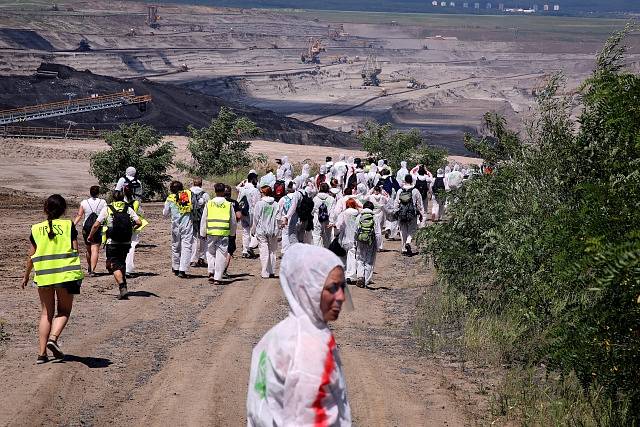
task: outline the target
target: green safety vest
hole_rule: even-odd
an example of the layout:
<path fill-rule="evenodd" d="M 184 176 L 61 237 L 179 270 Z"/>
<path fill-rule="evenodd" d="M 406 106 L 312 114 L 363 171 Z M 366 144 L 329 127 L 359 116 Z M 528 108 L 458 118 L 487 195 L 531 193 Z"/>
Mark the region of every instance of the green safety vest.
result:
<path fill-rule="evenodd" d="M 230 236 L 231 212 L 231 203 L 227 201 L 220 203 L 216 203 L 211 199 L 207 204 L 207 235 L 216 236 Z"/>
<path fill-rule="evenodd" d="M 83 279 L 84 275 L 82 271 L 78 251 L 73 249 L 71 243 L 71 236 L 72 220 L 53 219 L 52 224 L 53 231 L 56 235 L 53 239 L 49 239 L 48 235 L 50 228 L 47 220 L 34 225 L 31 230 L 36 246 L 36 250 L 34 254 L 31 258 L 33 263 L 35 274 L 34 280 L 38 286 L 47 286 L 55 284 L 79 280 Z"/>

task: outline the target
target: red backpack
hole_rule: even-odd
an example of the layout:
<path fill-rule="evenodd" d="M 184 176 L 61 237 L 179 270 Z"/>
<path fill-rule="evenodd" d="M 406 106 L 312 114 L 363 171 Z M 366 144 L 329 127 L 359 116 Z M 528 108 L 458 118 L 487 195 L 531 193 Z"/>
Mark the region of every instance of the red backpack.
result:
<path fill-rule="evenodd" d="M 278 201 L 283 197 L 286 195 L 286 189 L 285 182 L 281 180 L 279 180 L 275 182 L 274 187 L 274 198 L 277 202 Z"/>

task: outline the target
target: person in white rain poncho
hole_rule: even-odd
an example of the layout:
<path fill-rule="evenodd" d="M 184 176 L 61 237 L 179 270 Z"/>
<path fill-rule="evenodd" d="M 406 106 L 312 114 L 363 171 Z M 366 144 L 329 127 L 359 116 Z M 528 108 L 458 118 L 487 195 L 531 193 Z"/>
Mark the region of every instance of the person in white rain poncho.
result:
<path fill-rule="evenodd" d="M 310 176 L 310 165 L 308 164 L 303 164 L 301 174 L 297 176 L 294 180 L 295 183 L 298 188 L 303 188 L 305 187 Z"/>
<path fill-rule="evenodd" d="M 165 202 L 163 212 L 163 216 L 171 218 L 171 238 L 172 270 L 174 274 L 181 278 L 186 278 L 189 269 L 192 252 L 193 228 L 191 216 L 191 212 L 193 207 L 192 200 L 192 195 L 190 190 L 184 190 L 182 182 L 174 181 L 170 185 L 170 193 Z"/>
<path fill-rule="evenodd" d="M 265 278 L 275 277 L 275 273 L 277 242 L 277 235 L 279 230 L 278 217 L 279 205 L 272 196 L 272 190 L 270 186 L 266 185 L 261 188 L 261 192 L 264 196 L 257 203 L 254 209 L 253 220 L 251 234 L 256 236 L 258 241 L 262 271 L 260 277 Z"/>
<path fill-rule="evenodd" d="M 374 216 L 376 223 L 376 227 L 382 231 L 385 220 L 385 211 L 386 207 L 389 202 L 389 197 L 385 194 L 382 193 L 382 189 L 378 186 L 375 186 L 372 191 L 372 194 L 370 194 L 368 199 L 373 205 L 373 209 Z M 381 250 L 383 249 L 383 243 L 384 239 L 380 238 L 378 241 L 378 249 Z"/>
<path fill-rule="evenodd" d="M 404 183 L 405 177 L 409 172 L 407 168 L 407 162 L 405 161 L 401 161 L 401 167 L 397 172 L 396 176 L 396 180 L 400 183 Z"/>
<path fill-rule="evenodd" d="M 346 202 L 346 209 L 339 214 L 336 223 L 336 232 L 339 233 L 339 240 L 340 246 L 348 253 L 343 260 L 345 264 L 345 273 L 348 284 L 356 280 L 356 250 L 355 237 L 358 224 L 357 219 L 359 212 L 358 204 L 355 199 L 348 199 Z"/>
<path fill-rule="evenodd" d="M 374 206 L 371 201 L 367 201 L 357 218 L 358 227 L 356 233 L 356 253 L 357 287 L 367 287 L 372 280 L 376 256 L 378 251 L 379 243 L 382 239 L 380 225 L 375 219 Z"/>
<path fill-rule="evenodd" d="M 254 209 L 261 196 L 260 192 L 256 186 L 257 184 L 257 175 L 254 173 L 249 173 L 247 182 L 240 187 L 238 187 L 238 202 L 240 203 L 242 215 L 241 225 L 243 230 L 242 243 L 242 257 L 245 258 L 253 257 L 253 249 L 251 246 L 251 241 L 250 230 L 252 222 L 251 220 Z"/>
<path fill-rule="evenodd" d="M 281 285 L 290 307 L 288 316 L 264 335 L 253 350 L 247 400 L 247 423 L 248 427 L 297 426 L 351 426 L 351 414 L 340 357 L 333 334 L 326 323 L 338 319 L 345 297 L 344 271 L 340 259 L 328 250 L 320 247 L 295 243 L 283 257 L 280 274 Z"/>
<path fill-rule="evenodd" d="M 331 242 L 332 234 L 331 221 L 332 213 L 334 208 L 335 200 L 329 193 L 329 187 L 327 183 L 322 183 L 319 188 L 319 192 L 313 199 L 314 203 L 313 218 L 314 227 L 312 233 L 314 245 L 327 248 Z"/>

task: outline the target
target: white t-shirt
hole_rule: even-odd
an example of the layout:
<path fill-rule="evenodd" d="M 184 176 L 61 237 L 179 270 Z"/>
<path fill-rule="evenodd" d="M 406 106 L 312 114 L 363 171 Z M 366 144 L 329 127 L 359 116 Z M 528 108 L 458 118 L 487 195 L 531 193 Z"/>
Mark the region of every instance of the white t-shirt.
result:
<path fill-rule="evenodd" d="M 81 226 L 85 223 L 88 218 L 92 213 L 96 213 L 98 216 L 106 206 L 106 200 L 99 198 L 92 198 L 87 199 L 83 200 L 80 205 L 83 208 L 84 216 Z"/>

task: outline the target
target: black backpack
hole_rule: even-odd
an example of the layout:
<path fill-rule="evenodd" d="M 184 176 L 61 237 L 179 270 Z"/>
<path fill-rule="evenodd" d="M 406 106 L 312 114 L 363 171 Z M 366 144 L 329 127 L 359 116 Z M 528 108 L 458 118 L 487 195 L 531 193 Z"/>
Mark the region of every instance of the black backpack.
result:
<path fill-rule="evenodd" d="M 417 215 L 416 209 L 413 200 L 412 193 L 412 189 L 402 189 L 399 195 L 399 200 L 400 204 L 399 209 L 397 215 L 398 220 L 403 223 L 407 223 L 411 221 L 416 219 Z"/>
<path fill-rule="evenodd" d="M 323 200 L 318 208 L 318 220 L 320 223 L 324 223 L 328 221 L 329 221 L 329 214 L 328 209 L 326 204 Z"/>
<path fill-rule="evenodd" d="M 107 230 L 107 238 L 111 239 L 115 243 L 126 243 L 131 241 L 133 230 L 132 222 L 128 212 L 129 206 L 125 205 L 123 209 L 119 211 L 112 205 L 108 205 L 108 209 L 111 211 L 112 217 L 112 224 Z"/>
<path fill-rule="evenodd" d="M 142 198 L 142 187 L 140 182 L 136 177 L 132 180 L 130 180 L 126 175 L 124 178 L 126 183 L 125 185 L 131 189 L 133 197 L 139 200 Z"/>
<path fill-rule="evenodd" d="M 97 220 L 98 216 L 96 212 L 92 208 L 92 212 L 86 219 L 83 225 L 82 230 L 84 237 L 88 237 L 90 233 L 93 226 Z M 101 234 L 100 227 L 94 235 L 94 240 L 100 241 Z M 91 209 L 91 205 L 87 202 L 87 203 Z"/>
<path fill-rule="evenodd" d="M 298 202 L 296 209 L 296 212 L 300 221 L 305 222 L 306 226 L 306 231 L 309 231 L 313 229 L 313 215 L 314 203 L 312 199 L 305 193 L 301 192 L 302 197 Z"/>
<path fill-rule="evenodd" d="M 240 211 L 241 215 L 245 218 L 248 218 L 250 214 L 249 202 L 248 201 L 246 194 L 240 199 L 239 203 Z"/>
<path fill-rule="evenodd" d="M 429 184 L 427 180 L 423 180 L 417 179 L 416 182 L 415 187 L 420 193 L 423 199 L 427 196 L 429 189 Z"/>
<path fill-rule="evenodd" d="M 432 190 L 434 194 L 438 191 L 444 191 L 446 188 L 444 182 L 444 178 L 442 177 L 437 177 L 433 185 Z"/>
<path fill-rule="evenodd" d="M 204 195 L 204 191 L 200 191 L 202 192 L 196 194 L 192 193 L 192 206 L 191 216 L 193 227 L 194 233 L 199 233 L 203 211 L 204 209 L 204 205 L 200 206 L 200 201 Z"/>

